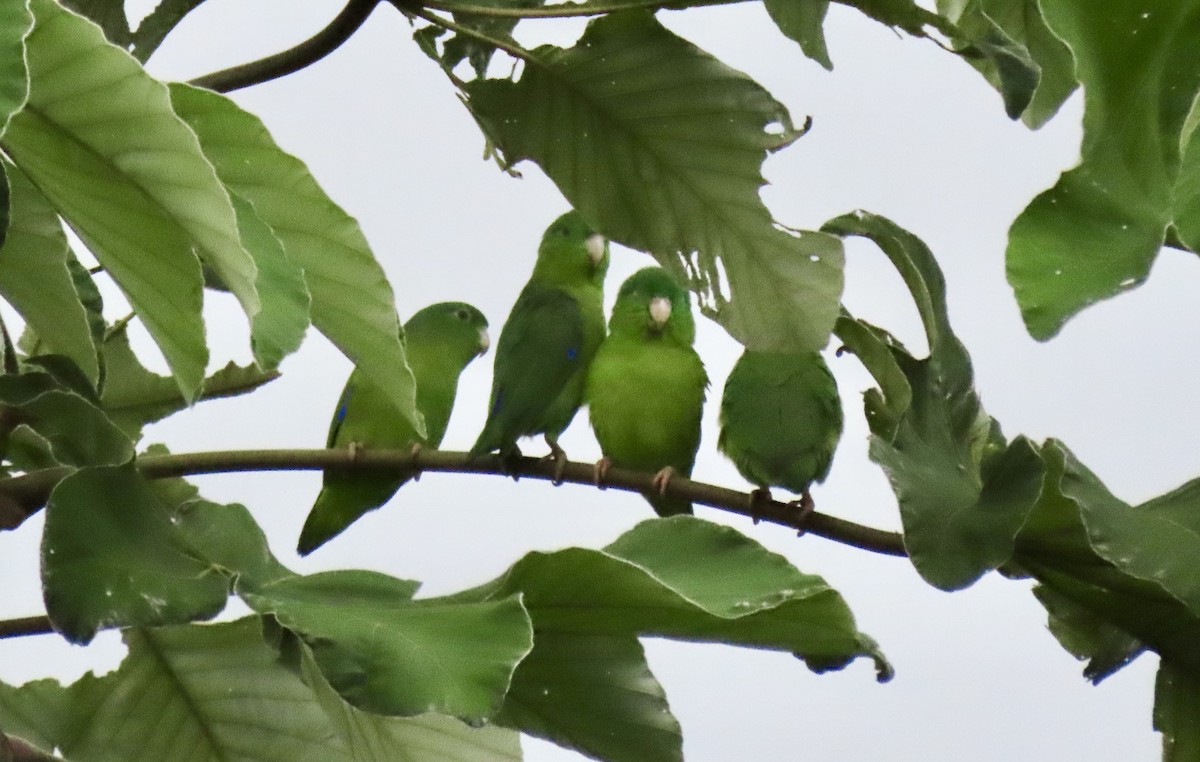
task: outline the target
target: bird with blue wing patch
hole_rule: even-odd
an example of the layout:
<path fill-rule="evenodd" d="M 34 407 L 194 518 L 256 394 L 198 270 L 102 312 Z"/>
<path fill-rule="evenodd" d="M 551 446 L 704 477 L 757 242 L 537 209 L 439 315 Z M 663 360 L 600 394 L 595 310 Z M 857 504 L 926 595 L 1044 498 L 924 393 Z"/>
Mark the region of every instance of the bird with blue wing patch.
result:
<path fill-rule="evenodd" d="M 377 448 L 438 447 L 444 436 L 455 400 L 459 376 L 466 366 L 489 348 L 486 317 L 472 305 L 456 302 L 436 303 L 417 312 L 404 326 L 405 349 L 416 383 L 416 403 L 425 420 L 427 437 L 420 438 L 407 418 L 395 406 L 386 392 L 355 369 L 350 375 L 338 403 L 327 440 L 327 447 Z M 381 475 L 326 471 L 323 476 L 323 488 L 304 524 L 298 544 L 299 554 L 306 555 L 337 535 L 364 514 L 385 504 L 413 474 Z"/>
<path fill-rule="evenodd" d="M 554 220 L 542 237 L 532 275 L 518 297 L 500 333 L 494 363 L 494 374 L 486 423 L 470 453 L 474 457 L 497 450 L 506 460 L 520 455 L 517 439 L 542 434 L 557 465 L 556 481 L 567 459 L 557 440 L 581 406 L 587 369 L 604 336 L 603 283 L 610 259 L 606 239 L 594 231 L 578 212 L 571 211 Z"/>

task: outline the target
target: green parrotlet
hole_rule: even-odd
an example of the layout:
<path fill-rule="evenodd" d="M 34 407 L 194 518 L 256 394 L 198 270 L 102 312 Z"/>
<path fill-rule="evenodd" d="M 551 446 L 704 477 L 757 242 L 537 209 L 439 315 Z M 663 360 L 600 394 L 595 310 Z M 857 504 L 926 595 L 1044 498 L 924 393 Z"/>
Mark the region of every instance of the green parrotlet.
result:
<path fill-rule="evenodd" d="M 604 456 L 596 465 L 596 482 L 601 484 L 610 465 L 655 472 L 655 490 L 644 495 L 659 516 L 693 512 L 690 501 L 662 495 L 672 475 L 679 474 L 690 477 L 701 438 L 701 420 L 708 380 L 703 364 L 693 348 L 695 329 L 688 293 L 663 268 L 649 267 L 636 272 L 621 286 L 609 324 L 609 334 L 595 355 L 587 378 L 586 395 L 591 423 Z"/>
<path fill-rule="evenodd" d="M 382 389 L 353 370 L 339 399 L 328 436 L 327 447 L 369 447 L 381 449 L 426 446 L 436 448 L 441 444 L 452 411 L 460 374 L 473 359 L 485 352 L 489 345 L 486 317 L 472 305 L 456 302 L 437 303 L 418 311 L 404 326 L 406 354 L 416 382 L 416 403 L 425 420 L 427 436 L 422 440 Z M 303 526 L 298 545 L 299 554 L 306 555 L 337 535 L 364 514 L 385 504 L 411 475 L 378 475 L 325 471 L 323 487 Z"/>
<path fill-rule="evenodd" d="M 517 439 L 542 433 L 561 474 L 566 457 L 556 439 L 567 428 L 581 404 L 587 369 L 605 334 L 602 286 L 609 262 L 608 242 L 591 228 L 578 212 L 571 211 L 554 220 L 542 237 L 532 275 L 518 297 L 500 333 L 494 363 L 494 373 L 486 424 L 470 452 L 473 457 L 498 450 L 506 459 L 519 455 Z"/>
<path fill-rule="evenodd" d="M 828 474 L 843 425 L 843 412 L 835 380 L 819 352 L 785 353 L 746 350 L 736 363 L 725 384 L 721 405 L 718 449 L 730 458 L 744 478 L 757 486 L 752 502 L 770 498 L 770 487 L 782 487 L 802 497 L 797 502 L 802 512 L 807 513 L 814 507 L 808 490 L 813 482 L 822 482 Z"/>

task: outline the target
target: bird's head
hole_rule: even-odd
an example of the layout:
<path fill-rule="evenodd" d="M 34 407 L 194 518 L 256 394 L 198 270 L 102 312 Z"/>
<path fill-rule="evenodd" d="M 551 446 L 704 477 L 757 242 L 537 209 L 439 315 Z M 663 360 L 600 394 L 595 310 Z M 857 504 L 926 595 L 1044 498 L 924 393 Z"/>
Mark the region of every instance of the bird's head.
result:
<path fill-rule="evenodd" d="M 487 319 L 476 307 L 462 302 L 445 302 L 431 305 L 417 312 L 405 325 L 405 332 L 410 342 L 416 337 L 435 340 L 439 345 L 439 350 L 465 367 L 474 358 L 486 353 L 490 345 Z"/>
<path fill-rule="evenodd" d="M 661 339 L 686 345 L 693 344 L 695 336 L 695 327 L 688 294 L 667 271 L 660 267 L 647 267 L 630 276 L 620 288 L 610 321 L 610 329 L 613 333 L 655 339 Z"/>
<path fill-rule="evenodd" d="M 539 249 L 534 274 L 546 280 L 567 285 L 591 282 L 598 285 L 602 284 L 609 265 L 609 248 L 607 240 L 593 229 L 577 211 L 572 210 L 560 216 L 545 231 Z"/>

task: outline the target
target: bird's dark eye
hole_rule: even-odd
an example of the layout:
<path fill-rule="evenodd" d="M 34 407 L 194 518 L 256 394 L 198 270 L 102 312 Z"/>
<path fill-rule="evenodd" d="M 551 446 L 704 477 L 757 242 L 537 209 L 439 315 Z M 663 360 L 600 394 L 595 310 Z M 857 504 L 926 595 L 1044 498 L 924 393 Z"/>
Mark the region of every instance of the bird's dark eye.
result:
<path fill-rule="evenodd" d="M 463 309 L 460 309 L 456 312 L 456 316 L 461 320 L 465 321 L 469 319 L 469 314 L 467 310 Z"/>

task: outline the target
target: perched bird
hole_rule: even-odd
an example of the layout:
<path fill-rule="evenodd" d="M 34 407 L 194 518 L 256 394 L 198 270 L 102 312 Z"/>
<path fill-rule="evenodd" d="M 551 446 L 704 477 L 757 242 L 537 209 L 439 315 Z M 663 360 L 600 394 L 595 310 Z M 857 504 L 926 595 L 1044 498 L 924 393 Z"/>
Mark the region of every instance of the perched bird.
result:
<path fill-rule="evenodd" d="M 464 368 L 476 357 L 486 352 L 489 345 L 486 317 L 469 303 L 448 302 L 431 305 L 417 312 L 404 326 L 407 358 L 416 380 L 416 403 L 425 420 L 427 436 L 422 440 L 380 387 L 363 377 L 357 369 L 351 373 L 338 403 L 328 436 L 327 447 L 376 448 L 439 447 L 453 408 L 459 377 Z M 303 526 L 298 545 L 299 554 L 306 555 L 338 534 L 364 514 L 383 505 L 413 474 L 379 475 L 326 471 L 323 477 L 323 487 Z"/>
<path fill-rule="evenodd" d="M 644 495 L 659 516 L 691 512 L 691 502 L 662 494 L 674 474 L 691 475 L 701 436 L 701 419 L 708 379 L 701 360 L 693 348 L 695 328 L 687 292 L 661 267 L 649 267 L 636 272 L 621 286 L 609 324 L 609 334 L 594 357 L 587 379 L 586 395 L 591 423 L 604 456 L 596 465 L 596 483 L 601 484 L 610 465 L 655 472 L 655 490 Z"/>
<path fill-rule="evenodd" d="M 725 384 L 721 405 L 718 449 L 730 458 L 744 478 L 758 486 L 752 498 L 751 511 L 759 500 L 770 499 L 770 486 L 782 487 L 802 497 L 797 502 L 803 514 L 811 513 L 813 502 L 808 490 L 813 482 L 822 482 L 828 474 L 843 425 L 843 413 L 835 380 L 819 352 L 789 353 L 746 350 L 736 363 Z"/>
<path fill-rule="evenodd" d="M 553 222 L 543 236 L 532 275 L 521 292 L 500 333 L 494 363 L 494 375 L 486 424 L 469 454 L 476 456 L 498 450 L 505 460 L 520 455 L 516 439 L 542 433 L 561 474 L 566 457 L 556 438 L 567 428 L 581 404 L 587 368 L 605 335 L 602 286 L 609 262 L 607 241 L 592 230 L 579 213 L 570 211 Z"/>

